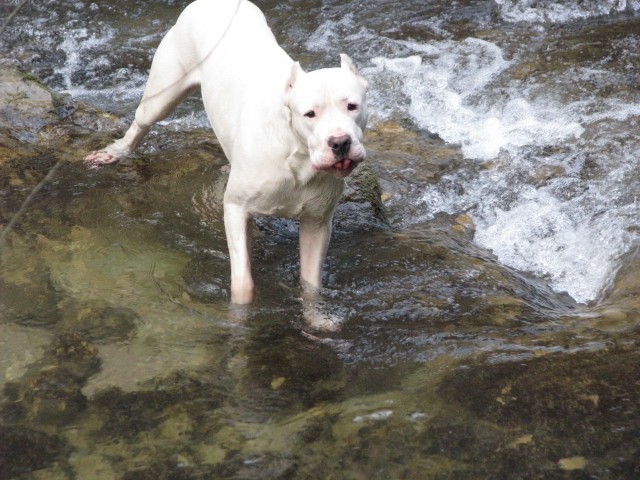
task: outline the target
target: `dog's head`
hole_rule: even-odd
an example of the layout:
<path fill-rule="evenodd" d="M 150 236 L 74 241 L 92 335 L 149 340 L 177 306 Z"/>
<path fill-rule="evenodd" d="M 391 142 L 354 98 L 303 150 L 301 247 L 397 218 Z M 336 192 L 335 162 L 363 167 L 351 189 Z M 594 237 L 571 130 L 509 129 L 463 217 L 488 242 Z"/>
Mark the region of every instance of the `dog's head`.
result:
<path fill-rule="evenodd" d="M 305 73 L 297 62 L 293 65 L 287 88 L 287 104 L 291 113 L 291 126 L 295 133 L 307 146 L 313 169 L 331 174 L 339 178 L 344 178 L 365 158 L 366 153 L 362 143 L 363 130 L 367 120 L 366 101 L 367 81 L 359 75 L 350 58 L 345 54 L 341 54 L 341 66 L 337 68 L 329 68 Z"/>

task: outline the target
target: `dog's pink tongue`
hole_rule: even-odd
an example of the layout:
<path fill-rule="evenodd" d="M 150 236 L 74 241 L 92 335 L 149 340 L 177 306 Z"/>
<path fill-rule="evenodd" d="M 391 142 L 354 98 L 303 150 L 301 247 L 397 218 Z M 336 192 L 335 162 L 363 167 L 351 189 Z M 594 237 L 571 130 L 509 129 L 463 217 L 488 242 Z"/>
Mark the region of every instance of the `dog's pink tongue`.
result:
<path fill-rule="evenodd" d="M 333 167 L 338 170 L 348 170 L 350 166 L 352 161 L 349 159 L 344 159 L 334 164 Z"/>

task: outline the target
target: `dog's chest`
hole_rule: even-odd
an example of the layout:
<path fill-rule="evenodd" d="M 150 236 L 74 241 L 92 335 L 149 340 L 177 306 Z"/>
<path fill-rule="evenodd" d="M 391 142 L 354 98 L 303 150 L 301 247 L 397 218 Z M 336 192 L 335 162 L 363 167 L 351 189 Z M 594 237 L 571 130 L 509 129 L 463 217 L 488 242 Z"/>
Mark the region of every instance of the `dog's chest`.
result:
<path fill-rule="evenodd" d="M 309 181 L 303 184 L 299 183 L 293 175 L 287 175 L 277 179 L 264 180 L 248 199 L 248 210 L 255 215 L 265 215 L 283 217 L 295 219 L 324 219 L 331 215 L 344 189 L 344 182 L 320 172 Z"/>

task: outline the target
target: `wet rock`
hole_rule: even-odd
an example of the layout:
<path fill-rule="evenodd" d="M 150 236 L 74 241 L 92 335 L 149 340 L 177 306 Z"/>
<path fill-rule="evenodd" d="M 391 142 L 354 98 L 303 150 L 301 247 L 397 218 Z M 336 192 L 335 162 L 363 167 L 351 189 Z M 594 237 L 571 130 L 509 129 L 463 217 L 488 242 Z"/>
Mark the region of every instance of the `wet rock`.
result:
<path fill-rule="evenodd" d="M 24 475 L 49 465 L 58 459 L 64 458 L 68 453 L 64 442 L 60 439 L 32 429 L 14 426 L 6 426 L 0 425 L 0 478 L 5 479 L 16 478 L 20 475 Z"/>
<path fill-rule="evenodd" d="M 4 130 L 19 141 L 32 144 L 37 142 L 37 134 L 43 126 L 57 119 L 56 111 L 53 93 L 34 77 L 23 74 L 14 68 L 0 65 L 0 129 Z"/>
<path fill-rule="evenodd" d="M 454 223 L 452 226 L 452 230 L 464 236 L 469 241 L 473 240 L 476 228 L 472 217 L 466 214 L 460 214 L 454 219 Z"/>
<path fill-rule="evenodd" d="M 566 175 L 566 171 L 563 167 L 555 165 L 542 165 L 533 173 L 529 181 L 534 184 L 538 186 L 542 186 L 550 181 L 560 178 Z"/>
<path fill-rule="evenodd" d="M 625 311 L 633 318 L 636 313 L 640 310 L 640 256 L 637 252 L 626 256 L 627 257 L 621 260 L 621 266 L 608 289 L 599 303 L 605 311 L 613 306 L 621 313 Z M 634 319 L 632 322 L 625 324 L 630 327 L 636 323 Z"/>
<path fill-rule="evenodd" d="M 374 126 L 366 132 L 365 145 L 369 154 L 369 163 L 384 165 L 385 170 L 393 172 L 393 181 L 402 183 L 394 187 L 401 189 L 399 193 L 406 193 L 406 182 L 412 183 L 417 181 L 432 183 L 438 180 L 444 175 L 456 170 L 459 166 L 463 159 L 461 148 L 446 143 L 438 137 L 409 128 L 397 123 L 385 122 Z M 383 177 L 379 179 L 387 185 L 387 179 Z M 421 165 L 419 169 L 414 165 Z M 395 186 L 389 185 L 390 189 Z"/>
<path fill-rule="evenodd" d="M 40 151 L 36 146 L 27 143 L 21 142 L 16 139 L 6 130 L 0 129 L 0 166 L 4 165 L 12 160 L 39 155 Z M 7 178 L 4 174 L 2 178 Z"/>
<path fill-rule="evenodd" d="M 0 64 L 0 163 L 40 153 L 47 149 L 77 141 L 83 145 L 89 142 L 89 149 L 95 143 L 103 144 L 106 136 L 101 133 L 95 134 L 87 138 L 77 138 L 91 132 L 111 132 L 120 124 L 114 116 L 89 105 L 75 102 L 69 95 L 56 93 L 44 85 L 33 75 L 22 73 L 10 64 Z M 80 160 L 82 155 L 70 150 L 67 154 L 70 158 Z"/>
<path fill-rule="evenodd" d="M 347 177 L 345 191 L 336 210 L 334 218 L 334 228 L 336 232 L 366 231 L 372 228 L 382 228 L 387 226 L 382 199 L 382 191 L 376 175 L 370 165 L 364 163 L 356 168 L 351 175 Z"/>

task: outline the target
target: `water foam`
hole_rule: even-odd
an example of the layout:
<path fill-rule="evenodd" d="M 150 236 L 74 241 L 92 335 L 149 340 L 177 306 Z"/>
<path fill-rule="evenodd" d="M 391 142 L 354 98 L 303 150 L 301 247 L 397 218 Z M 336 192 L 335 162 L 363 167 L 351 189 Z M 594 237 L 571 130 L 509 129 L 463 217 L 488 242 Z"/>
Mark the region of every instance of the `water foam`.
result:
<path fill-rule="evenodd" d="M 90 34 L 86 28 L 68 29 L 64 33 L 64 40 L 56 47 L 66 55 L 66 60 L 63 66 L 55 71 L 61 75 L 65 89 L 70 90 L 74 88 L 73 74 L 82 69 L 91 69 L 100 66 L 108 66 L 110 62 L 106 57 L 100 56 L 94 59 L 88 65 L 86 59 L 92 57 L 86 53 L 103 50 L 107 50 L 106 46 L 111 42 L 115 34 L 114 29 L 104 27 L 101 35 Z"/>
<path fill-rule="evenodd" d="M 511 96 L 506 99 L 486 97 L 485 93 L 492 82 L 512 63 L 505 60 L 501 49 L 489 42 L 473 38 L 469 38 L 461 42 L 447 41 L 424 45 L 402 42 L 422 54 L 403 58 L 374 58 L 372 62 L 376 68 L 365 69 L 366 74 L 378 76 L 400 76 L 402 81 L 391 81 L 399 85 L 410 101 L 409 112 L 418 126 L 438 134 L 445 141 L 460 145 L 465 157 L 486 160 L 494 159 L 501 150 L 524 146 L 549 144 L 568 137 L 579 137 L 584 130 L 579 123 L 562 115 L 557 105 L 533 105 L 523 97 Z"/>
<path fill-rule="evenodd" d="M 543 22 L 560 23 L 601 16 L 605 16 L 628 11 L 640 11 L 640 0 L 566 0 L 561 2 L 550 0 L 494 0 L 499 7 L 500 16 L 507 22 L 530 22 L 534 23 Z"/>
<path fill-rule="evenodd" d="M 552 287 L 558 291 L 567 291 L 578 301 L 585 302 L 597 296 L 604 282 L 615 268 L 617 255 L 608 254 L 624 241 L 623 236 L 624 229 L 619 217 L 610 213 L 601 218 L 592 218 L 589 213 L 576 209 L 580 202 L 563 202 L 546 190 L 528 189 L 509 210 L 495 209 L 491 219 L 478 218 L 476 242 L 496 252 L 501 261 L 515 268 L 548 278 Z"/>
<path fill-rule="evenodd" d="M 513 62 L 505 60 L 501 48 L 478 38 L 461 41 L 445 41 L 422 44 L 401 43 L 401 48 L 410 48 L 414 54 L 402 57 L 377 57 L 364 72 L 372 81 L 374 110 L 396 118 L 409 114 L 416 125 L 437 134 L 447 142 L 460 145 L 465 158 L 489 163 L 487 168 L 458 171 L 425 188 L 419 201 L 423 206 L 422 215 L 400 221 L 407 223 L 422 221 L 441 211 L 450 213 L 469 212 L 476 222 L 476 243 L 493 251 L 503 264 L 547 278 L 553 289 L 567 292 L 580 303 L 596 299 L 618 267 L 620 258 L 635 240 L 628 225 L 637 223 L 638 210 L 633 193 L 625 195 L 625 180 L 638 165 L 639 143 L 615 132 L 625 131 L 625 123 L 639 116 L 640 105 L 613 98 L 602 99 L 590 92 L 581 92 L 581 96 L 563 96 L 559 89 L 581 75 L 602 75 L 605 83 L 611 74 L 605 70 L 572 72 L 543 85 L 533 85 L 511 79 L 507 73 Z M 589 162 L 597 164 L 603 176 L 584 179 Z"/>

